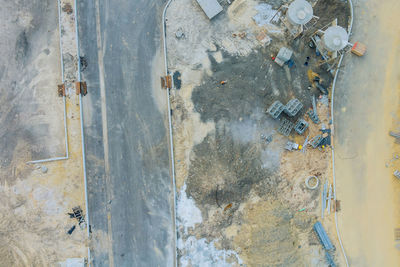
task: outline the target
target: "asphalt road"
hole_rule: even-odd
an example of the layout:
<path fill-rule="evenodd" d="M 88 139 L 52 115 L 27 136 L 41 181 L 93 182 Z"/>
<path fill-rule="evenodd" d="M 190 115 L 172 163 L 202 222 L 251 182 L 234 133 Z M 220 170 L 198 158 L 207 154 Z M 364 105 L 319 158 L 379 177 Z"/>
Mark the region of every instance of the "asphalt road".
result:
<path fill-rule="evenodd" d="M 92 234 L 91 252 L 93 266 L 172 266 L 174 262 L 173 221 L 172 217 L 171 186 L 169 171 L 168 142 L 165 121 L 165 114 L 160 113 L 152 95 L 152 78 L 152 68 L 151 63 L 161 44 L 161 16 L 165 1 L 147 0 L 136 0 L 106 1 L 79 1 L 78 10 L 80 53 L 87 65 L 82 67 L 82 77 L 88 84 L 88 95 L 83 98 L 90 219 Z M 166 93 L 160 90 L 160 94 Z"/>

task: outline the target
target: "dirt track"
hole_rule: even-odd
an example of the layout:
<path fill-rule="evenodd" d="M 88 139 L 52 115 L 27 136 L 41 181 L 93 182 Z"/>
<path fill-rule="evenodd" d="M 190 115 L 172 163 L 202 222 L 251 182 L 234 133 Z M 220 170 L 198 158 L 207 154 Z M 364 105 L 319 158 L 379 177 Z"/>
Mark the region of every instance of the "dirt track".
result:
<path fill-rule="evenodd" d="M 400 201 L 400 183 L 392 174 L 394 170 L 400 168 L 398 157 L 400 150 L 398 144 L 394 144 L 394 139 L 387 134 L 390 130 L 399 131 L 400 62 L 400 31 L 398 26 L 399 22 L 400 5 L 398 1 L 371 1 L 353 1 L 355 6 L 355 15 L 352 42 L 359 41 L 368 45 L 368 51 L 364 57 L 360 58 L 350 55 L 346 56 L 343 70 L 340 74 L 336 90 L 337 94 L 335 111 L 336 127 L 336 142 L 337 197 L 342 201 L 343 210 L 339 214 L 339 227 L 347 254 L 351 266 L 400 266 L 399 250 L 395 248 L 395 229 L 400 227 L 399 205 Z"/>

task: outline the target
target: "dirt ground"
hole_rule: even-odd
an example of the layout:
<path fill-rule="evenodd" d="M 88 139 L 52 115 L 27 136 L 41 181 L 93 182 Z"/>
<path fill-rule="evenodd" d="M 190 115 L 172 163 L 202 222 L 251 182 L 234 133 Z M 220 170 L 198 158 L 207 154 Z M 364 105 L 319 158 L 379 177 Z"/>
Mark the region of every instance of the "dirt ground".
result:
<path fill-rule="evenodd" d="M 310 122 L 310 128 L 302 137 L 294 133 L 288 138 L 302 145 L 307 135 L 311 138 L 318 133 L 321 125 L 313 124 L 305 114 L 311 105 L 311 95 L 321 95 L 315 88 L 308 89 L 310 83 L 306 75 L 309 69 L 317 72 L 328 87 L 333 78 L 318 66 L 319 62 L 305 37 L 293 41 L 288 39 L 281 28 L 273 25 L 257 26 L 252 17 L 257 15 L 256 7 L 265 1 L 236 0 L 229 6 L 225 4 L 224 11 L 210 22 L 204 15 L 194 0 L 174 0 L 167 13 L 167 34 L 168 60 L 170 71 L 179 71 L 182 75 L 182 88 L 173 92 L 172 103 L 178 199 L 177 210 L 179 233 L 178 247 L 181 266 L 202 265 L 237 266 L 326 266 L 325 255 L 312 229 L 313 224 L 321 217 L 320 187 L 313 191 L 305 188 L 304 179 L 312 174 L 318 176 L 321 183 L 331 177 L 330 149 L 288 152 L 283 149 L 289 139 L 275 132 L 280 121 L 274 120 L 264 112 L 276 99 L 285 104 L 296 96 L 305 106 L 295 118 L 288 118 L 294 122 L 302 116 Z M 284 44 L 294 50 L 294 66 L 281 68 L 270 59 Z M 347 6 L 337 1 L 336 9 L 325 16 L 331 21 L 337 14 L 339 25 L 347 27 Z M 319 115 L 325 126 L 329 125 L 329 102 L 326 97 L 317 102 Z M 259 42 L 256 38 L 261 31 L 266 31 L 270 39 L 270 43 Z M 319 1 L 315 8 L 319 12 L 332 5 L 332 1 Z M 335 230 L 332 215 L 325 220 L 327 229 Z M 273 135 L 273 140 L 269 145 L 262 140 L 261 135 Z M 338 248 L 337 240 L 333 231 L 328 234 Z M 281 1 L 267 1 L 275 8 L 280 6 Z M 182 31 L 184 35 L 181 39 L 175 36 L 176 31 Z M 304 66 L 306 56 L 310 56 L 310 66 Z M 237 35 L 243 32 L 247 33 L 243 39 Z"/>
<path fill-rule="evenodd" d="M 343 210 L 339 214 L 339 224 L 345 249 L 351 266 L 400 266 L 399 247 L 399 238 L 396 234 L 396 229 L 400 228 L 400 215 L 399 211 L 400 197 L 400 183 L 393 175 L 393 171 L 400 168 L 398 157 L 400 150 L 393 137 L 388 136 L 389 131 L 399 131 L 400 53 L 400 33 L 398 25 L 399 19 L 400 5 L 398 1 L 359 1 L 354 1 L 355 11 L 354 33 L 350 41 L 359 41 L 368 45 L 368 51 L 363 58 L 348 57 L 344 62 L 344 67 L 337 86 L 337 96 L 335 112 L 336 128 L 335 138 L 337 170 L 337 196 L 342 201 Z"/>
<path fill-rule="evenodd" d="M 79 258 L 86 257 L 86 229 L 80 229 L 75 220 L 70 218 L 67 213 L 75 206 L 79 205 L 85 210 L 82 174 L 79 117 L 79 109 L 76 99 L 67 99 L 67 117 L 70 160 L 28 166 L 27 161 L 53 157 L 65 156 L 63 110 L 63 101 L 57 94 L 57 84 L 61 84 L 60 53 L 57 2 L 51 1 L 1 1 L 0 13 L 2 28 L 0 32 L 0 55 L 3 60 L 0 64 L 0 130 L 1 137 L 0 148 L 1 157 L 0 180 L 0 200 L 2 204 L 0 208 L 0 266 L 55 266 L 57 262 L 63 261 L 67 258 Z M 70 236 L 66 232 L 74 225 L 78 227 Z"/>

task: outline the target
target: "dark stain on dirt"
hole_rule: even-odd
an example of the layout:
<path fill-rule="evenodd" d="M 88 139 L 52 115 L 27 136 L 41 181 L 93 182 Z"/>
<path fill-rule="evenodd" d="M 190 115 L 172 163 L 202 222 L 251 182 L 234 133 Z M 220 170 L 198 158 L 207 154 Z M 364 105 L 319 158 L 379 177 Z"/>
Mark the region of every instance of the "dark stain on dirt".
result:
<path fill-rule="evenodd" d="M 320 18 L 315 26 L 320 28 L 332 22 L 336 17 L 338 21 L 338 25 L 344 27 L 346 30 L 349 23 L 350 11 L 348 1 L 332 0 L 319 0 L 316 4 L 313 9 L 315 15 Z"/>
<path fill-rule="evenodd" d="M 262 163 L 260 159 L 261 153 L 260 147 L 255 144 L 244 145 L 234 141 L 231 133 L 224 123 L 220 123 L 215 132 L 209 134 L 202 143 L 198 145 L 194 148 L 195 158 L 192 162 L 187 181 L 187 193 L 196 200 L 197 203 L 213 205 L 227 205 L 230 203 L 239 203 L 246 199 L 247 195 L 254 185 L 262 181 L 265 185 L 264 194 L 278 184 L 273 170 L 262 168 Z"/>
<path fill-rule="evenodd" d="M 281 67 L 272 61 L 271 56 L 277 54 L 281 46 L 271 47 L 260 49 L 252 53 L 246 57 L 236 57 L 223 52 L 224 58 L 223 63 L 217 63 L 213 57 L 212 53 L 209 54 L 211 64 L 212 76 L 206 76 L 202 84 L 193 90 L 192 99 L 195 110 L 200 113 L 202 121 L 212 121 L 217 122 L 222 119 L 228 121 L 236 121 L 242 117 L 249 116 L 253 112 L 255 107 L 265 110 L 276 100 L 280 100 L 285 105 L 291 98 L 297 98 L 302 102 L 304 106 L 297 116 L 287 118 L 294 122 L 306 112 L 311 106 L 311 94 L 320 94 L 317 89 L 308 89 L 310 84 L 307 74 L 308 69 L 312 68 L 316 72 L 320 74 L 324 83 L 329 84 L 332 79 L 330 75 L 320 68 L 316 67 L 318 59 L 312 49 L 307 46 L 305 41 L 301 41 L 297 43 L 292 59 L 296 62 L 294 66 L 290 68 L 286 65 Z M 306 67 L 304 64 L 307 56 L 310 56 L 310 65 Z M 300 47 L 303 52 L 299 54 Z M 227 82 L 221 85 L 221 81 Z M 287 116 L 283 113 L 283 117 Z"/>
<path fill-rule="evenodd" d="M 80 56 L 80 67 L 82 72 L 85 71 L 88 66 L 88 59 L 86 57 L 82 56 Z"/>
<path fill-rule="evenodd" d="M 68 14 L 72 14 L 73 10 L 71 5 L 70 3 L 66 3 L 62 8 L 62 11 L 67 13 Z"/>
<path fill-rule="evenodd" d="M 19 35 L 16 41 L 15 48 L 15 58 L 17 62 L 21 62 L 26 60 L 26 56 L 28 52 L 29 46 L 27 35 L 28 34 L 24 31 L 22 31 Z"/>

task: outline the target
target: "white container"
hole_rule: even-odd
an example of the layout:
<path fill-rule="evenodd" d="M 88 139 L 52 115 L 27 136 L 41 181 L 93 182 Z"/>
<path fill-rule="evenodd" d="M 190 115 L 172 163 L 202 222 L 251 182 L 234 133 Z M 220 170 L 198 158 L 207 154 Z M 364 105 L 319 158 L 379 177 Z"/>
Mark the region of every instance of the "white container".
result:
<path fill-rule="evenodd" d="M 289 6 L 287 13 L 287 17 L 290 23 L 294 25 L 303 25 L 307 23 L 312 19 L 313 15 L 313 10 L 311 4 L 304 0 L 294 0 Z"/>
<path fill-rule="evenodd" d="M 325 31 L 323 36 L 322 39 L 324 46 L 330 51 L 338 51 L 344 48 L 348 43 L 348 35 L 345 29 L 339 26 L 331 26 Z"/>

